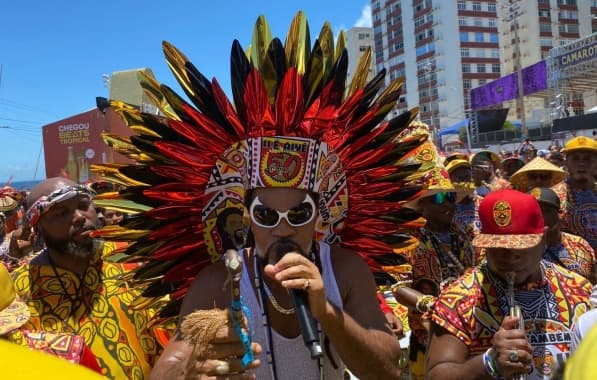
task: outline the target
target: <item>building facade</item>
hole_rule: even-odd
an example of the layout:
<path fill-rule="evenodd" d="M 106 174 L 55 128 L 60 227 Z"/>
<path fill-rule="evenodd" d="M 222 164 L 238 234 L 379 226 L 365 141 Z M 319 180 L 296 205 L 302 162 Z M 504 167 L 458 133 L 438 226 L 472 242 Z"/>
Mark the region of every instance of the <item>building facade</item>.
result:
<path fill-rule="evenodd" d="M 548 57 L 552 48 L 566 45 L 597 31 L 597 0 L 500 0 L 497 7 L 500 24 L 502 71 L 507 74 L 531 65 Z M 595 91 L 584 91 L 579 87 L 578 91 L 571 89 L 562 89 L 560 94 L 551 94 L 551 96 L 526 97 L 523 104 L 521 99 L 504 103 L 504 107 L 510 107 L 508 118 L 523 120 L 530 129 L 551 122 L 552 117 L 568 116 L 582 113 L 586 106 L 595 102 Z M 549 104 L 551 99 L 557 99 L 556 104 Z"/>
<path fill-rule="evenodd" d="M 348 84 L 352 80 L 354 73 L 361 58 L 368 48 L 371 48 L 372 54 L 374 45 L 373 36 L 373 29 L 369 27 L 354 27 L 346 31 L 346 45 L 348 56 L 348 73 L 347 78 Z M 368 80 L 372 79 L 374 75 L 375 61 L 371 56 L 369 68 Z"/>
<path fill-rule="evenodd" d="M 498 25 L 497 0 L 478 1 L 402 0 L 372 0 L 372 18 L 374 33 L 376 70 L 388 69 L 390 79 L 403 76 L 406 80 L 401 100 L 395 112 L 399 113 L 416 105 L 420 106 L 420 118 L 435 130 L 452 125 L 464 119 L 470 106 L 470 89 L 500 77 L 501 70 Z"/>

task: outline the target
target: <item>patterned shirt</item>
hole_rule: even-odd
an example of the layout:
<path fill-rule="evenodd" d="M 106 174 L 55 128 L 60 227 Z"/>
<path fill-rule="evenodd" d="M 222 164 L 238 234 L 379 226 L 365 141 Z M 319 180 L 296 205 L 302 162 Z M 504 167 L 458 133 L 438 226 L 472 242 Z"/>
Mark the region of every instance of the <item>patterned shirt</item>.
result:
<path fill-rule="evenodd" d="M 136 291 L 126 288 L 121 278 L 130 269 L 123 264 L 111 263 L 102 260 L 103 248 L 109 245 L 102 245 L 102 249 L 97 249 L 88 268 L 82 277 L 68 270 L 47 264 L 40 264 L 29 263 L 13 271 L 13 278 L 18 295 L 27 301 L 31 314 L 29 321 L 22 328 L 35 331 L 61 332 L 81 335 L 97 358 L 103 374 L 109 378 L 120 379 L 143 379 L 148 378 L 153 360 L 158 353 L 158 346 L 148 323 L 153 313 L 148 309 L 134 310 L 130 307 L 138 295 Z"/>
<path fill-rule="evenodd" d="M 561 204 L 560 217 L 562 225 L 562 230 L 569 232 L 582 237 L 589 242 L 593 249 L 597 249 L 597 189 L 595 188 L 588 190 L 573 190 L 567 181 L 563 181 L 551 188 L 559 195 Z"/>
<path fill-rule="evenodd" d="M 561 243 L 556 246 L 547 247 L 542 257 L 546 260 L 560 265 L 583 276 L 591 281 L 593 274 L 595 258 L 593 249 L 586 240 L 578 236 L 564 232 L 561 232 Z"/>
<path fill-rule="evenodd" d="M 515 300 L 521 307 L 524 319 L 527 338 L 533 349 L 533 372 L 527 376 L 529 380 L 549 379 L 555 368 L 563 362 L 570 353 L 571 335 L 571 326 L 586 311 L 590 308 L 589 298 L 591 291 L 591 284 L 584 277 L 548 262 L 542 261 L 545 276 L 543 282 L 515 291 Z M 467 271 L 460 279 L 444 290 L 435 303 L 432 319 L 434 323 L 444 328 L 467 345 L 471 356 L 481 354 L 492 346 L 491 340 L 510 308 L 506 285 L 490 273 L 485 262 Z"/>
<path fill-rule="evenodd" d="M 457 278 L 468 268 L 474 265 L 476 261 L 475 252 L 472 246 L 470 236 L 461 228 L 457 224 L 452 223 L 449 231 L 444 234 L 438 234 L 430 231 L 423 227 L 420 232 L 419 238 L 420 242 L 411 260 L 412 264 L 413 278 L 414 283 L 421 279 L 426 279 L 431 280 L 441 288 Z"/>

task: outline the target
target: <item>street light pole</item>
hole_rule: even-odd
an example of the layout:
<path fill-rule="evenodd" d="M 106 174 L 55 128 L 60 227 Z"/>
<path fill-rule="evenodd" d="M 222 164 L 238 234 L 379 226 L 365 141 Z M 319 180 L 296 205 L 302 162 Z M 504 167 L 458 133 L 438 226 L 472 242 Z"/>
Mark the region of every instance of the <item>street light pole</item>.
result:
<path fill-rule="evenodd" d="M 514 53 L 515 57 L 514 62 L 517 78 L 517 82 L 518 92 L 516 102 L 517 108 L 519 112 L 518 116 L 521 122 L 521 131 L 524 138 L 528 137 L 528 130 L 526 120 L 526 113 L 524 99 L 524 85 L 522 75 L 522 66 L 519 31 L 519 23 L 520 9 L 519 5 L 511 3 L 510 7 L 508 9 L 508 14 L 507 21 L 513 23 L 514 29 Z"/>

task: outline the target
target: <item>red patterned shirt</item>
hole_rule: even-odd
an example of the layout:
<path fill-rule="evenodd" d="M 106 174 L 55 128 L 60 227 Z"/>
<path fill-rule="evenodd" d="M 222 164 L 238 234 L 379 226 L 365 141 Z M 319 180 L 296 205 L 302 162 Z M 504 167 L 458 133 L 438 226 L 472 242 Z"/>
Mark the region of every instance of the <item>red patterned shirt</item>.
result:
<path fill-rule="evenodd" d="M 589 298 L 591 291 L 591 285 L 584 277 L 548 262 L 542 261 L 545 272 L 544 281 L 533 287 L 517 290 L 515 294 L 515 300 L 521 307 L 524 319 L 527 338 L 533 349 L 533 370 L 527 379 L 531 380 L 549 378 L 552 374 L 557 362 L 563 362 L 569 354 L 571 339 L 571 327 L 578 317 L 590 308 Z M 471 356 L 482 354 L 492 345 L 491 340 L 509 309 L 506 285 L 490 273 L 485 261 L 478 266 L 470 269 L 458 280 L 445 289 L 435 303 L 432 319 L 434 323 L 444 328 L 468 346 Z"/>
<path fill-rule="evenodd" d="M 561 241 L 560 245 L 547 247 L 543 256 L 544 259 L 562 266 L 581 275 L 590 280 L 592 279 L 594 270 L 595 260 L 594 250 L 587 241 L 579 236 L 563 232 L 561 234 Z"/>

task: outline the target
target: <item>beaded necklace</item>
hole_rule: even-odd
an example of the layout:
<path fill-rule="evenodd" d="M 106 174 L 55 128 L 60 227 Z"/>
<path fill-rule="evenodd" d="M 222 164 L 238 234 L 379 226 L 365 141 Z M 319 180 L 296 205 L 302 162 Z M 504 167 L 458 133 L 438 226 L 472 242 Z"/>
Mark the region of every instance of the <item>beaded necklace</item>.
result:
<path fill-rule="evenodd" d="M 257 252 L 253 252 L 254 272 L 254 284 L 257 291 L 258 299 L 261 309 L 262 324 L 266 333 L 266 355 L 272 379 L 277 380 L 278 378 L 273 347 L 273 336 L 272 329 L 270 326 L 270 319 L 266 303 L 265 301 L 266 297 L 271 300 L 265 290 L 266 286 L 264 281 L 261 267 L 258 263 L 258 257 Z M 323 379 L 323 362 L 321 358 L 318 358 L 318 366 L 320 374 L 320 379 Z M 316 260 L 316 263 L 321 272 L 321 265 L 319 260 Z M 321 332 L 318 322 L 317 325 L 318 330 L 321 340 Z M 314 256 L 318 259 L 318 256 L 311 253 L 311 260 Z M 275 307 L 274 303 L 271 304 Z"/>
<path fill-rule="evenodd" d="M 458 271 L 458 275 L 462 274 L 466 268 L 463 264 L 464 258 L 464 254 L 461 250 L 459 239 L 454 236 L 454 234 L 450 234 L 450 244 L 451 248 L 447 250 L 443 250 L 440 242 L 433 232 L 430 231 L 424 228 L 422 236 L 424 241 L 430 243 L 442 267 L 449 268 L 451 264 L 456 266 Z M 460 258 L 455 255 L 454 252 L 459 253 Z"/>

